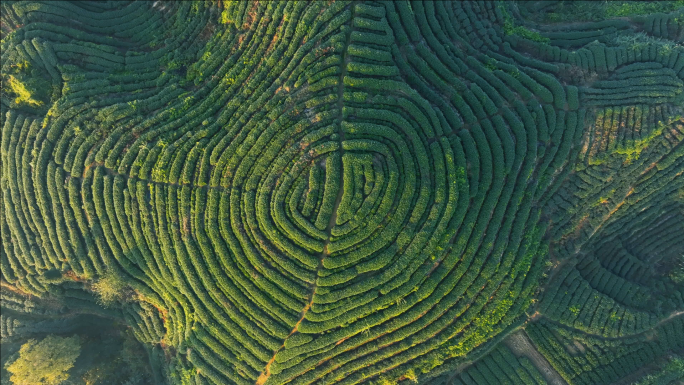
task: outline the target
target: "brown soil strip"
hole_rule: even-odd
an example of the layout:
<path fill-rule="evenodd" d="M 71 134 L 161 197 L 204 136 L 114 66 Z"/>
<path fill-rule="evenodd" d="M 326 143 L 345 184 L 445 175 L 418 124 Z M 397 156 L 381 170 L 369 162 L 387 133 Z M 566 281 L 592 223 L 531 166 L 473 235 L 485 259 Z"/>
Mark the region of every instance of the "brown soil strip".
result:
<path fill-rule="evenodd" d="M 343 196 L 344 188 L 344 184 L 342 156 L 344 155 L 343 142 L 345 138 L 341 124 L 338 130 L 339 140 L 340 161 L 339 182 L 338 191 L 331 215 L 326 230 L 328 237 L 324 244 L 323 250 L 319 258 L 319 264 L 316 271 L 321 269 L 323 259 L 329 256 L 328 246 L 332 236 L 331 231 L 336 222 L 337 212 Z M 344 85 L 343 79 L 346 75 L 347 69 L 346 65 L 349 60 L 348 55 L 347 48 L 350 44 L 351 38 L 351 32 L 348 32 L 346 38 L 345 49 L 342 56 L 342 69 L 339 77 L 337 106 L 339 110 L 340 117 L 342 117 Z M 277 353 L 283 349 L 285 345 L 283 340 L 283 345 L 277 350 L 265 366 L 264 370 L 257 379 L 256 385 L 262 385 L 267 381 L 270 376 L 270 367 L 275 360 Z M 312 305 L 314 295 L 317 285 L 314 283 L 311 290 L 309 303 L 302 310 L 301 317 L 292 330 L 286 339 L 295 333 Z M 354 17 L 354 3 L 351 4 L 352 12 L 351 21 Z"/>
<path fill-rule="evenodd" d="M 567 383 L 549 363 L 536 349 L 523 330 L 517 332 L 512 334 L 502 342 L 518 357 L 522 356 L 530 359 L 536 368 L 537 368 L 548 384 L 555 385 L 567 385 Z"/>

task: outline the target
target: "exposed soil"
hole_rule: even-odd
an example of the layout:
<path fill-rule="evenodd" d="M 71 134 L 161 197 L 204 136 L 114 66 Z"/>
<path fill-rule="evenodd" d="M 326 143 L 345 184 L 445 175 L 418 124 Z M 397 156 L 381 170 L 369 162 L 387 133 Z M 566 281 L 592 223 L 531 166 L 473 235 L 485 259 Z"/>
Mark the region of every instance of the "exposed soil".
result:
<path fill-rule="evenodd" d="M 536 349 L 522 329 L 506 338 L 503 342 L 518 357 L 526 357 L 532 361 L 532 362 L 547 382 L 548 384 L 555 385 L 567 385 L 567 383 L 549 363 Z"/>

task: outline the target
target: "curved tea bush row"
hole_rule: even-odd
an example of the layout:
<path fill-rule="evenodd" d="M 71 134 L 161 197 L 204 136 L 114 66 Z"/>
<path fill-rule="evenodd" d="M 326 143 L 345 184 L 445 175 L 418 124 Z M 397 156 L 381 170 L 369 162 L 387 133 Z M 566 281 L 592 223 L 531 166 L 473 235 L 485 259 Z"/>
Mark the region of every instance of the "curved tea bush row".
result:
<path fill-rule="evenodd" d="M 64 317 L 56 319 L 34 319 L 2 314 L 0 317 L 0 336 L 3 342 L 7 342 L 36 335 L 52 334 L 71 333 L 79 329 L 90 325 L 94 321 L 86 316 Z"/>
<path fill-rule="evenodd" d="M 681 18 L 684 13 L 682 9 L 669 13 L 663 13 L 661 12 L 645 16 L 635 18 L 636 22 L 642 25 L 644 30 L 651 35 L 658 38 L 664 38 L 681 42 L 684 38 L 684 28 L 681 22 Z"/>
<path fill-rule="evenodd" d="M 512 351 L 503 345 L 499 346 L 460 373 L 454 376 L 448 376 L 442 381 L 438 379 L 433 380 L 435 384 L 465 385 L 474 384 L 545 384 L 547 383 L 530 359 L 526 357 L 519 357 L 515 356 Z"/>
<path fill-rule="evenodd" d="M 565 325 L 596 335 L 603 335 L 613 337 L 632 335 L 650 329 L 657 323 L 658 317 L 643 309 L 648 298 L 644 298 L 646 289 L 616 277 L 599 267 L 600 273 L 589 276 L 583 276 L 584 270 L 572 267 L 559 272 L 558 280 L 564 277 L 562 283 L 557 283 L 545 295 L 540 307 L 542 313 L 552 319 Z M 616 285 L 620 285 L 622 292 L 613 290 Z M 641 302 L 634 306 L 640 298 Z M 625 291 L 629 289 L 635 292 Z M 591 261 L 598 264 L 596 260 Z"/>
<path fill-rule="evenodd" d="M 573 48 L 585 46 L 587 44 L 596 41 L 603 43 L 609 43 L 618 36 L 625 33 L 631 25 L 627 20 L 605 20 L 597 22 L 576 23 L 570 26 L 562 25 L 544 25 L 540 26 L 542 36 L 549 39 L 549 45 L 563 48 Z"/>
<path fill-rule="evenodd" d="M 673 179 L 680 169 L 681 157 L 676 149 L 680 147 L 682 137 L 680 133 L 681 119 L 679 110 L 670 105 L 665 104 L 647 107 L 639 105 L 619 108 L 615 107 L 597 110 L 591 128 L 585 135 L 583 149 L 579 156 L 580 161 L 579 172 L 566 183 L 564 191 L 554 197 L 548 204 L 552 217 L 560 220 L 552 233 L 553 239 L 558 240 L 565 235 L 575 233 L 563 247 L 562 255 L 573 255 L 599 226 L 615 226 L 614 230 L 621 231 L 616 223 L 630 223 L 625 215 L 636 215 L 641 210 L 657 204 L 659 195 L 668 195 L 681 184 Z M 591 203 L 583 207 L 573 206 L 570 202 L 584 200 Z"/>
<path fill-rule="evenodd" d="M 683 183 L 671 177 L 680 172 L 682 165 L 673 163 L 659 172 L 656 166 L 649 176 L 641 175 L 641 182 L 625 188 L 622 193 L 626 195 L 623 202 L 606 217 L 600 211 L 598 216 L 590 219 L 594 224 L 585 219 L 579 226 L 597 226 L 596 235 L 590 234 L 579 248 L 584 251 L 580 254 L 575 250 L 565 250 L 577 254 L 578 263 L 570 263 L 557 273 L 544 291 L 539 310 L 544 314 L 560 323 L 592 334 L 614 337 L 630 335 L 648 330 L 656 323 L 682 308 L 682 288 L 669 273 L 652 269 L 655 263 L 675 264 L 683 248 L 676 235 L 682 232 L 682 205 L 676 200 Z M 640 185 L 647 182 L 652 188 L 645 189 Z M 605 206 L 611 201 L 599 203 Z"/>
<path fill-rule="evenodd" d="M 650 338 L 643 335 L 621 340 L 605 340 L 576 333 L 543 321 L 533 323 L 526 327 L 526 331 L 537 347 L 539 351 L 568 383 L 575 384 L 606 384 L 611 383 L 636 371 L 642 366 L 674 350 L 680 349 L 684 343 L 684 337 L 682 333 L 683 321 L 681 315 L 660 325 L 655 330 L 654 337 Z"/>
<path fill-rule="evenodd" d="M 672 69 L 660 66 L 655 61 L 650 69 L 640 69 L 637 63 L 619 68 L 614 74 L 606 80 L 601 80 L 593 83 L 591 88 L 581 89 L 584 99 L 590 104 L 617 106 L 628 104 L 640 104 L 644 103 L 651 104 L 675 103 L 682 100 L 682 92 L 683 82 Z"/>

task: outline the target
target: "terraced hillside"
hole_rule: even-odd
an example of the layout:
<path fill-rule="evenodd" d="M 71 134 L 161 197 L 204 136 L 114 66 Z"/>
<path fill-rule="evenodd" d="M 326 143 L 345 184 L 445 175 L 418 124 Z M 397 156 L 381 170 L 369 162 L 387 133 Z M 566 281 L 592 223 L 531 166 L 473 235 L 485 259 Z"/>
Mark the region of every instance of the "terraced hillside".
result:
<path fill-rule="evenodd" d="M 2 337 L 8 340 L 43 333 L 70 333 L 81 314 L 96 314 L 122 321 L 147 345 L 154 376 L 145 381 L 161 384 L 544 384 L 609 384 L 628 377 L 679 381 L 676 354 L 684 349 L 684 75 L 684 5 L 681 1 L 609 4 L 587 16 L 579 2 L 405 1 L 12 1 L 2 2 L 1 197 Z M 114 280 L 121 292 L 104 308 L 98 284 Z"/>

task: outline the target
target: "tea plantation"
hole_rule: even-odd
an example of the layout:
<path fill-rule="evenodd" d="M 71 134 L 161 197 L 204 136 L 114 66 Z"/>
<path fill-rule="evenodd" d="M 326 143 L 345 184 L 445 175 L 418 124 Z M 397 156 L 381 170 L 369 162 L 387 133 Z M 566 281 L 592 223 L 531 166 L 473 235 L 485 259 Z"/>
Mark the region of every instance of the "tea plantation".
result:
<path fill-rule="evenodd" d="M 456 1 L 5 1 L 0 4 L 2 40 L 0 243 L 3 342 L 49 333 L 68 335 L 81 327 L 86 313 L 124 323 L 147 348 L 152 375 L 137 380 L 141 384 L 540 384 L 679 384 L 684 378 L 684 36 L 684 2 Z"/>

